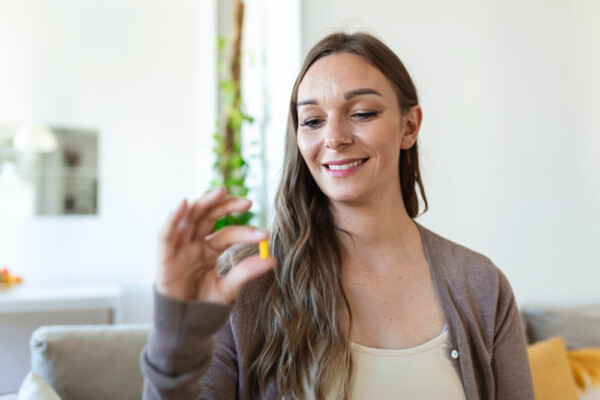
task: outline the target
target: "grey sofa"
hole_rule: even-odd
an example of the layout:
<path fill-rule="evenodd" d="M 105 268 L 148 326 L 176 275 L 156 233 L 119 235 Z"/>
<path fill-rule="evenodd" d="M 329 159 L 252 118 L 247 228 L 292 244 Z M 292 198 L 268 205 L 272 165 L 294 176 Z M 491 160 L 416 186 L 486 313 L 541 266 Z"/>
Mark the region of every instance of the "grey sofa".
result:
<path fill-rule="evenodd" d="M 521 313 L 526 331 L 526 335 L 529 343 L 533 343 L 547 339 L 553 336 L 560 336 L 565 339 L 565 343 L 568 349 L 576 349 L 590 347 L 600 347 L 600 304 L 596 305 L 574 306 L 569 307 L 559 306 L 527 306 L 522 308 Z"/>

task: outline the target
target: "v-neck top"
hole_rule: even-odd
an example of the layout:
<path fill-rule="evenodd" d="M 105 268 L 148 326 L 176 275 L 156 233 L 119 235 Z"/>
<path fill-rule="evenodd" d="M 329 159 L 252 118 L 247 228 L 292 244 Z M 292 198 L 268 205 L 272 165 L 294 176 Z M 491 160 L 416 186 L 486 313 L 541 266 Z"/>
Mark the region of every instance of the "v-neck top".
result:
<path fill-rule="evenodd" d="M 466 400 L 464 389 L 459 375 L 452 365 L 449 350 L 448 332 L 445 331 L 437 337 L 415 347 L 404 349 L 378 349 L 351 343 L 351 352 L 353 359 L 353 372 L 349 388 L 349 399 L 431 399 Z"/>
<path fill-rule="evenodd" d="M 370 347 L 351 342 L 350 347 L 353 364 L 353 370 L 349 385 L 348 399 L 386 399 L 390 398 L 409 399 L 430 399 L 465 400 L 466 396 L 460 377 L 450 361 L 447 325 L 440 335 L 417 346 L 401 349 L 382 349 Z M 330 393 L 326 396 L 326 400 L 336 400 L 339 385 L 339 381 L 332 386 Z M 316 400 L 313 390 L 305 381 L 304 387 L 307 400 Z M 311 372 L 314 377 L 314 367 Z"/>

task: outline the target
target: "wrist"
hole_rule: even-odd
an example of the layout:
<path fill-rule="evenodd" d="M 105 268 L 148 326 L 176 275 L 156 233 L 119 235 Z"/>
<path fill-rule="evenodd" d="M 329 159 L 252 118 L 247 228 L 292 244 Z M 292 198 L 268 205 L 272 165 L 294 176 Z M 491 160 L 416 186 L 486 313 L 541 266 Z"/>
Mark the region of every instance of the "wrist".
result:
<path fill-rule="evenodd" d="M 186 291 L 181 288 L 178 288 L 167 285 L 157 280 L 154 285 L 156 293 L 164 297 L 168 298 L 172 300 L 184 302 L 190 300 L 187 295 Z"/>

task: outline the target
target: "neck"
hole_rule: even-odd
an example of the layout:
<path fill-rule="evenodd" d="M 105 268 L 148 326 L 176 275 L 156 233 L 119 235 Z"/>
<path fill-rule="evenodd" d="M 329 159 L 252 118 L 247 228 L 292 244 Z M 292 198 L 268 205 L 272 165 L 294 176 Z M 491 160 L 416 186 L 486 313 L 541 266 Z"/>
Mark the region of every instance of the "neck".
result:
<path fill-rule="evenodd" d="M 355 205 L 337 202 L 330 202 L 330 208 L 342 253 L 343 268 L 352 268 L 356 267 L 372 269 L 387 269 L 392 265 L 398 265 L 398 261 L 404 260 L 409 263 L 422 253 L 420 234 L 416 225 L 406 212 L 401 194 L 394 196 L 380 196 L 372 202 Z"/>

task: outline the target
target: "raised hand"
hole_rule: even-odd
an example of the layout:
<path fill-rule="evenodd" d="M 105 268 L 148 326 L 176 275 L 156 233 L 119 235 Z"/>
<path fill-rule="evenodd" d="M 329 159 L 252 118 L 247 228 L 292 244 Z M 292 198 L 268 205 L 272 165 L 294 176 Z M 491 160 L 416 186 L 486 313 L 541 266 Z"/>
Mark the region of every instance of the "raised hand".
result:
<path fill-rule="evenodd" d="M 226 197 L 225 188 L 219 188 L 202 196 L 190 206 L 185 199 L 170 218 L 161 235 L 161 254 L 155 289 L 161 294 L 179 301 L 200 300 L 228 304 L 232 302 L 245 283 L 270 270 L 275 264 L 275 260 L 272 256 L 262 260 L 259 255 L 250 256 L 242 260 L 224 276 L 218 277 L 217 259 L 227 248 L 238 243 L 255 243 L 268 238 L 268 232 L 248 226 L 229 226 L 213 233 L 212 229 L 218 219 L 231 213 L 248 211 L 252 201 L 238 197 Z"/>

